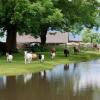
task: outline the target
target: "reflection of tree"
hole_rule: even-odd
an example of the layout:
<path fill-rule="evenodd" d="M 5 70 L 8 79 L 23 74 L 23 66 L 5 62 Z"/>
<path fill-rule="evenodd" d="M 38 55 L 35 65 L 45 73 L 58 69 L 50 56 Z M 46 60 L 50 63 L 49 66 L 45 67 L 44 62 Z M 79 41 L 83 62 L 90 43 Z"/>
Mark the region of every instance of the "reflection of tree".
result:
<path fill-rule="evenodd" d="M 17 90 L 19 98 L 22 98 L 19 100 L 48 100 L 47 96 L 45 95 L 47 95 L 49 91 L 49 87 L 48 84 L 49 84 L 45 77 L 42 77 L 40 73 L 35 73 L 37 74 L 34 74 L 30 81 L 25 84 L 22 84 L 24 85 L 20 88 L 18 88 L 18 92 Z"/>
<path fill-rule="evenodd" d="M 6 83 L 6 87 L 1 91 L 0 89 L 0 98 L 3 98 L 0 100 L 14 100 L 12 99 L 17 100 L 16 86 L 16 77 L 14 76 L 10 76 L 8 77 L 7 78 Z"/>
<path fill-rule="evenodd" d="M 2 77 L 0 77 L 0 89 L 5 88 L 6 84 L 6 77 L 4 76 Z"/>
<path fill-rule="evenodd" d="M 92 100 L 92 93 L 91 88 L 89 88 L 85 91 L 83 91 L 77 92 L 77 90 L 74 96 L 74 93 L 73 88 L 75 83 L 73 82 L 75 82 L 72 75 L 71 77 L 69 73 L 68 75 L 68 71 L 64 71 L 64 68 L 63 70 L 63 74 L 60 76 L 56 78 L 53 76 L 55 74 L 49 72 L 50 75 L 51 73 L 50 79 L 52 80 L 48 80 L 48 76 L 47 78 L 48 73 L 47 71 L 43 71 L 43 75 L 42 77 L 40 73 L 35 73 L 27 83 L 24 83 L 24 77 L 20 77 L 22 78 L 20 80 L 16 80 L 16 78 L 11 76 L 12 77 L 7 77 L 7 84 L 6 88 L 5 88 L 2 90 L 0 90 L 0 96 L 1 100 Z M 23 79 L 23 84 L 22 82 Z"/>
<path fill-rule="evenodd" d="M 16 96 L 17 98 L 16 89 L 16 77 L 14 76 L 10 76 L 8 77 L 7 78 L 7 83 L 6 88 L 8 92 L 7 91 L 7 95 L 9 99 L 10 100 L 13 98 L 16 98 L 13 100 L 17 100 Z"/>

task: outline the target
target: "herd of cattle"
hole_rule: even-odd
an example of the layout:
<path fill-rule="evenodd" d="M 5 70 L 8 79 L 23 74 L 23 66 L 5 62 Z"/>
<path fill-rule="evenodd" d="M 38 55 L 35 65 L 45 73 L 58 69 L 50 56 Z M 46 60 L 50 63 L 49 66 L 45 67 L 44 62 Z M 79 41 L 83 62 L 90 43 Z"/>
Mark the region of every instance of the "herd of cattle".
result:
<path fill-rule="evenodd" d="M 44 62 L 45 56 L 44 54 L 39 54 L 41 53 L 38 54 L 26 51 L 24 51 L 24 60 L 25 64 L 30 63 L 31 63 L 33 59 L 38 59 L 41 61 L 39 62 Z M 13 55 L 10 53 L 6 53 L 7 61 L 8 62 L 12 62 L 13 60 Z M 56 49 L 54 48 L 52 48 L 50 52 L 51 58 L 52 59 L 54 59 L 56 55 Z M 66 47 L 64 50 L 64 53 L 65 57 L 69 56 L 69 51 Z M 80 51 L 78 48 L 74 47 L 73 49 L 75 54 L 78 54 Z"/>
<path fill-rule="evenodd" d="M 43 54 L 38 54 L 26 51 L 24 51 L 24 56 L 25 64 L 33 62 L 32 61 L 32 59 L 39 59 L 41 63 L 42 62 L 43 62 L 45 58 L 45 55 Z M 13 55 L 10 53 L 11 54 L 7 53 L 6 52 L 7 62 L 12 62 L 13 60 Z M 56 51 L 55 48 L 52 48 L 51 51 L 51 59 L 54 59 L 56 55 Z"/>
<path fill-rule="evenodd" d="M 39 59 L 41 63 L 42 62 L 43 62 L 45 58 L 45 55 L 41 53 L 38 54 L 26 51 L 24 51 L 24 60 L 25 64 L 33 62 L 32 61 L 32 59 Z M 2 52 L 2 54 L 6 54 L 7 62 L 12 62 L 13 60 L 13 55 L 10 53 L 6 53 L 6 47 L 5 49 L 6 45 L 7 44 L 0 42 L 0 52 Z M 50 52 L 51 57 L 50 55 L 51 59 L 54 59 L 56 55 L 56 49 L 54 48 L 53 47 L 50 51 Z M 80 52 L 80 48 L 78 46 L 74 46 L 73 48 L 74 54 L 78 54 Z M 69 49 L 65 48 L 63 51 L 63 53 L 65 57 L 69 56 L 70 52 Z M 100 47 L 99 47 L 96 45 L 94 45 L 94 49 L 95 48 L 100 51 Z M 89 47 L 88 46 L 88 48 L 89 48 Z"/>

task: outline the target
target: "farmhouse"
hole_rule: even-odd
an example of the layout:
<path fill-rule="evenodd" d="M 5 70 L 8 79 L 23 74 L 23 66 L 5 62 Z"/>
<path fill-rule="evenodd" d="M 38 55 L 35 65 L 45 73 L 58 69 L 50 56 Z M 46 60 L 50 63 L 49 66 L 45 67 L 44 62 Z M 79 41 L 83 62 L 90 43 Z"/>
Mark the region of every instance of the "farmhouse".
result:
<path fill-rule="evenodd" d="M 67 32 L 63 33 L 57 32 L 59 33 L 47 33 L 46 39 L 47 37 L 46 43 L 49 44 L 63 44 L 68 43 L 68 33 Z M 32 37 L 34 36 L 28 35 L 17 35 L 17 41 L 18 45 L 20 43 L 38 43 L 42 42 L 40 41 L 40 37 L 36 38 Z"/>

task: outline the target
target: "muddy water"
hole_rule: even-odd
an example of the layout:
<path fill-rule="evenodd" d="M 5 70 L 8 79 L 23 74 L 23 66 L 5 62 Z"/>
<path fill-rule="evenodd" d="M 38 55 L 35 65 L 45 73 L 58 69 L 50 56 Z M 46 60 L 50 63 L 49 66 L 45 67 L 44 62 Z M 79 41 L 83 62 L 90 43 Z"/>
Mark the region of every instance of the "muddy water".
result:
<path fill-rule="evenodd" d="M 84 62 L 77 64 L 63 65 L 58 65 L 51 70 L 42 71 L 34 74 L 28 74 L 16 76 L 6 76 L 0 77 L 0 100 L 100 100 L 100 60 L 94 60 L 96 61 Z"/>

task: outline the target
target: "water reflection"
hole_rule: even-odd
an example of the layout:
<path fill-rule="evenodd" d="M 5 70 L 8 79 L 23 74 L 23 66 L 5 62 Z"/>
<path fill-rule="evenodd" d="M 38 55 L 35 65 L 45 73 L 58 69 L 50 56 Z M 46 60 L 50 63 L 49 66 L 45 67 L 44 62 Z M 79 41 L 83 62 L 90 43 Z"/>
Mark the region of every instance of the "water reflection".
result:
<path fill-rule="evenodd" d="M 43 70 L 45 71 L 41 71 L 40 74 L 41 78 L 46 78 L 46 72 L 48 71 Z"/>
<path fill-rule="evenodd" d="M 0 77 L 0 100 L 99 100 L 100 96 L 99 97 L 100 83 L 100 77 L 99 79 L 100 73 L 100 60 L 96 60 L 98 61 L 93 61 L 85 63 L 85 62 L 77 64 L 63 65 L 58 65 L 54 68 L 55 69 L 42 71 L 38 73 L 32 74 L 19 75 L 19 76 Z"/>
<path fill-rule="evenodd" d="M 69 69 L 69 64 L 65 64 L 64 67 L 64 69 L 65 71 Z"/>
<path fill-rule="evenodd" d="M 4 76 L 2 77 L 0 77 L 0 89 L 5 88 L 6 84 L 6 77 Z"/>
<path fill-rule="evenodd" d="M 78 66 L 78 64 L 76 63 L 73 64 L 74 69 L 76 69 Z"/>
<path fill-rule="evenodd" d="M 26 83 L 31 80 L 32 76 L 32 73 L 28 73 L 30 74 L 25 74 L 24 77 L 24 83 Z"/>

